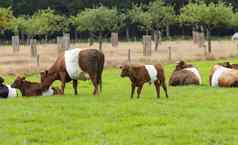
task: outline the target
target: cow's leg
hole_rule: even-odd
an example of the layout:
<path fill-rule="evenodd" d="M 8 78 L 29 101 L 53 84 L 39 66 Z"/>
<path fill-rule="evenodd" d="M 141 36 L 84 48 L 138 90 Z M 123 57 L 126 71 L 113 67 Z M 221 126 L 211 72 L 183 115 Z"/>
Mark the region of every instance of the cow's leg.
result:
<path fill-rule="evenodd" d="M 139 86 L 137 90 L 137 97 L 139 100 L 141 92 L 141 91 L 143 87 L 143 84 Z"/>
<path fill-rule="evenodd" d="M 160 84 L 159 80 L 158 80 L 154 82 L 155 87 L 156 89 L 157 97 L 159 100 L 160 96 Z"/>
<path fill-rule="evenodd" d="M 135 88 L 135 86 L 132 82 L 131 87 L 131 99 L 133 99 Z"/>
<path fill-rule="evenodd" d="M 74 94 L 77 95 L 78 93 L 77 89 L 78 83 L 78 81 L 77 80 L 73 80 L 73 82 Z"/>
<path fill-rule="evenodd" d="M 60 72 L 59 75 L 60 75 L 61 87 L 61 93 L 64 94 L 65 85 L 66 81 L 66 74 L 64 72 Z"/>
<path fill-rule="evenodd" d="M 162 85 L 163 88 L 165 93 L 167 99 L 169 96 L 168 95 L 167 86 L 165 82 L 163 82 Z"/>
<path fill-rule="evenodd" d="M 94 90 L 93 95 L 97 95 L 98 93 L 98 87 L 97 78 L 95 74 L 94 75 L 90 75 L 90 78 L 93 84 L 94 88 Z"/>

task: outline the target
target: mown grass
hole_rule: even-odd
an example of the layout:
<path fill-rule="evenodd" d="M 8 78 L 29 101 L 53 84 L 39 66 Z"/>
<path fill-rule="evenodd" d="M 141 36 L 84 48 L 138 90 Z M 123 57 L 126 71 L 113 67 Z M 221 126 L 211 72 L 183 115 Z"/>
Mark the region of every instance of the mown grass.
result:
<path fill-rule="evenodd" d="M 217 62 L 211 61 L 193 62 L 200 70 L 203 77 L 203 85 L 198 87 L 193 86 L 181 87 L 169 87 L 169 94 L 170 98 L 166 99 L 162 91 L 161 99 L 156 99 L 155 94 L 154 87 L 146 85 L 143 90 L 141 99 L 129 99 L 130 85 L 128 79 L 121 79 L 119 76 L 120 71 L 117 69 L 107 69 L 104 74 L 103 93 L 99 96 L 91 96 L 92 90 L 90 82 L 80 82 L 79 92 L 79 96 L 74 96 L 71 84 L 67 85 L 65 96 L 25 98 L 19 97 L 15 99 L 4 100 L 0 100 L 0 144 L 3 145 L 238 145 L 238 115 L 237 111 L 238 105 L 238 89 L 234 88 L 227 89 L 217 88 L 210 88 L 207 84 L 209 68 Z M 174 65 L 165 65 L 167 78 L 171 73 Z M 27 78 L 31 80 L 38 80 L 38 76 L 34 75 Z M 12 82 L 14 78 L 10 76 L 6 79 L 8 83 Z M 232 62 L 237 62 L 233 58 Z"/>

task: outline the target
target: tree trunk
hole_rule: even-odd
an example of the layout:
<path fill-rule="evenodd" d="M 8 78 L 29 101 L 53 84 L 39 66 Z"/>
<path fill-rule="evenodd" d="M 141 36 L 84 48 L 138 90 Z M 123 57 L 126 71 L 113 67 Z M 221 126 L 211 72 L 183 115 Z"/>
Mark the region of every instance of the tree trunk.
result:
<path fill-rule="evenodd" d="M 103 44 L 102 39 L 102 32 L 99 32 L 99 50 L 102 51 L 102 42 Z"/>
<path fill-rule="evenodd" d="M 207 37 L 208 45 L 208 49 L 209 55 L 212 51 L 211 44 L 211 40 L 210 31 L 211 30 L 207 29 Z"/>
<path fill-rule="evenodd" d="M 93 38 L 94 40 L 92 32 L 89 33 L 90 36 L 89 41 L 89 45 L 92 46 L 94 42 Z"/>
<path fill-rule="evenodd" d="M 49 42 L 48 41 L 48 34 L 46 34 L 45 37 L 45 43 Z"/>
<path fill-rule="evenodd" d="M 182 26 L 182 38 L 184 41 L 185 37 L 185 33 L 184 26 Z"/>
<path fill-rule="evenodd" d="M 155 30 L 155 34 L 154 32 L 155 36 L 154 34 L 155 47 L 154 50 L 157 51 L 158 51 L 158 47 L 160 38 L 160 31 L 159 30 Z"/>
<path fill-rule="evenodd" d="M 75 43 L 79 42 L 78 41 L 78 35 L 76 30 L 74 30 L 74 35 Z"/>
<path fill-rule="evenodd" d="M 169 40 L 170 38 L 170 28 L 168 24 L 166 27 L 166 35 Z"/>
<path fill-rule="evenodd" d="M 126 35 L 127 41 L 130 41 L 130 34 L 129 27 L 127 27 L 126 30 Z"/>

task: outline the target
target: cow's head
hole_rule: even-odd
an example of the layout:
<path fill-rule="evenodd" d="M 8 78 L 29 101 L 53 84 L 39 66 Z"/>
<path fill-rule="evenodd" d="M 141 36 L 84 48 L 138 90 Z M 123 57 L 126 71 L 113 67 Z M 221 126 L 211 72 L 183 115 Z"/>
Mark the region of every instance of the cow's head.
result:
<path fill-rule="evenodd" d="M 177 61 L 176 64 L 176 71 L 178 71 L 186 68 L 193 67 L 193 65 L 189 64 L 188 65 L 185 61 L 181 60 L 179 61 Z"/>
<path fill-rule="evenodd" d="M 121 75 L 119 76 L 123 77 L 127 77 L 130 76 L 131 70 L 131 66 L 126 64 L 127 65 L 124 65 L 120 66 L 121 71 Z"/>
<path fill-rule="evenodd" d="M 54 95 L 63 95 L 63 92 L 61 91 L 62 90 L 57 87 L 52 87 L 53 91 L 54 91 Z"/>
<path fill-rule="evenodd" d="M 232 68 L 232 64 L 229 62 L 225 62 L 221 63 L 219 63 L 217 64 L 227 68 Z"/>
<path fill-rule="evenodd" d="M 46 69 L 44 72 L 40 72 L 41 82 L 42 84 L 44 81 L 48 76 L 48 71 Z"/>
<path fill-rule="evenodd" d="M 14 88 L 18 88 L 18 89 L 22 87 L 20 86 L 22 86 L 24 81 L 25 81 L 26 78 L 24 77 L 17 76 L 17 77 L 13 83 L 12 83 L 11 87 Z"/>
<path fill-rule="evenodd" d="M 0 83 L 1 85 L 4 81 L 4 80 L 1 76 L 0 78 Z"/>

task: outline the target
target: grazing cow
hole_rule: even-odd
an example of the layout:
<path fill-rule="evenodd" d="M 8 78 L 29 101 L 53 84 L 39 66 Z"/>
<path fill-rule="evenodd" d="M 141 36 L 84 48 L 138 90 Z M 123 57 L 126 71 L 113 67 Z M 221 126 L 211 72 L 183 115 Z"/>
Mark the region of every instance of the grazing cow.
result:
<path fill-rule="evenodd" d="M 201 83 L 201 77 L 199 72 L 192 64 L 188 64 L 183 61 L 180 61 L 176 63 L 176 67 L 170 78 L 169 83 L 169 85 L 173 86 L 188 85 L 200 85 Z"/>
<path fill-rule="evenodd" d="M 100 86 L 100 91 L 102 88 L 102 74 L 104 67 L 104 54 L 100 51 L 96 49 L 85 49 L 83 50 L 75 48 L 77 49 L 72 49 L 67 51 L 62 55 L 58 57 L 55 63 L 46 71 L 41 73 L 41 79 L 42 87 L 44 90 L 48 89 L 55 80 L 60 80 L 61 82 L 61 90 L 64 94 L 65 83 L 69 82 L 73 80 L 73 85 L 75 96 L 78 92 L 77 91 L 77 80 L 81 79 L 85 80 L 85 74 L 88 74 L 94 86 L 94 90 L 93 94 L 95 95 L 98 94 L 98 86 Z"/>
<path fill-rule="evenodd" d="M 224 63 L 219 63 L 219 65 L 221 65 L 227 68 L 236 69 L 238 69 L 238 64 L 233 64 L 229 62 L 222 62 Z"/>
<path fill-rule="evenodd" d="M 157 94 L 157 98 L 160 98 L 160 86 L 162 85 L 163 88 L 165 92 L 167 98 L 168 98 L 166 82 L 165 81 L 165 76 L 163 67 L 159 64 L 155 65 L 124 65 L 120 67 L 121 71 L 121 77 L 129 77 L 129 78 L 131 81 L 131 88 L 132 86 L 131 94 L 131 98 L 133 98 L 134 93 L 136 86 L 137 88 L 137 98 L 141 97 L 140 96 L 141 91 L 143 87 L 144 83 L 149 82 L 150 84 L 153 83 L 155 84 Z"/>
<path fill-rule="evenodd" d="M 209 77 L 209 82 L 210 86 L 215 87 L 238 87 L 238 70 L 234 69 L 227 68 L 221 65 L 217 64 L 216 66 L 215 64 L 211 70 Z"/>
<path fill-rule="evenodd" d="M 7 86 L 3 84 L 4 82 L 4 80 L 1 76 L 0 78 L 0 98 L 5 98 L 3 99 L 10 98 L 15 98 L 17 96 L 17 92 L 16 89 L 12 88 L 8 85 Z"/>
<path fill-rule="evenodd" d="M 232 39 L 233 40 L 238 39 L 238 32 L 237 32 L 233 34 Z"/>
<path fill-rule="evenodd" d="M 53 87 L 48 89 L 47 91 L 43 91 L 41 87 L 41 84 L 36 82 L 32 82 L 25 80 L 25 77 L 19 77 L 19 75 L 11 86 L 12 88 L 16 88 L 20 90 L 22 94 L 22 96 L 46 96 L 57 95 L 61 94 L 61 90 L 57 88 L 53 88 Z"/>

